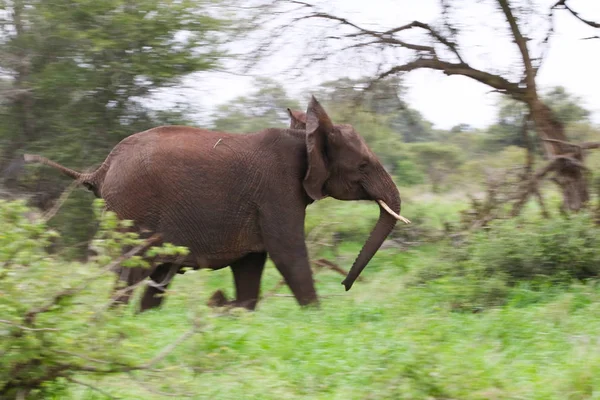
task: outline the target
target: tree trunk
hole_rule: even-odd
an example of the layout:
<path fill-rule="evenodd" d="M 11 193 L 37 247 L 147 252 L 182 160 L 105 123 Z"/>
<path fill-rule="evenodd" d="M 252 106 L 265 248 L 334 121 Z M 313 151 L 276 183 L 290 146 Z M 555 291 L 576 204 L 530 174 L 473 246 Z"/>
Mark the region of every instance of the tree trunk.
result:
<path fill-rule="evenodd" d="M 556 175 L 553 181 L 560 187 L 563 197 L 563 209 L 566 211 L 578 211 L 585 207 L 590 198 L 588 186 L 588 181 L 584 170 L 578 165 L 566 159 L 562 159 L 557 162 L 557 166 L 554 170 Z M 563 124 L 556 119 L 551 109 L 538 99 L 534 99 L 529 105 L 538 136 L 542 139 L 552 139 L 567 142 Z M 583 164 L 583 151 L 574 151 L 570 146 L 555 142 L 543 141 L 543 147 L 546 158 L 550 160 L 559 155 L 564 155 L 568 154 L 570 158 L 574 159 Z"/>

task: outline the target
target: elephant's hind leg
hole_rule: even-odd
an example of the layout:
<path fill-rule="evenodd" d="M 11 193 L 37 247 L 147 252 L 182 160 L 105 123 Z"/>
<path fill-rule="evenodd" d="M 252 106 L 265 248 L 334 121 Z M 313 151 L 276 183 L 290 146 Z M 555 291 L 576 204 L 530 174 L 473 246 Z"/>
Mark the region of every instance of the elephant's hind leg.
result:
<path fill-rule="evenodd" d="M 149 286 L 151 285 L 146 286 L 144 293 L 141 300 L 139 312 L 143 312 L 149 309 L 156 308 L 160 306 L 164 300 L 164 296 L 162 295 L 169 285 L 172 279 L 168 279 L 169 273 L 174 266 L 170 263 L 166 263 L 158 266 L 150 276 L 153 281 L 157 283 L 161 283 L 166 279 L 168 280 L 161 287 Z"/>
<path fill-rule="evenodd" d="M 113 289 L 113 296 L 115 296 L 114 301 L 111 307 L 114 307 L 118 305 L 125 305 L 129 303 L 133 292 L 133 286 L 148 277 L 148 271 L 146 268 L 136 267 L 124 267 L 120 266 L 116 272 L 117 275 L 115 285 Z"/>
<path fill-rule="evenodd" d="M 233 273 L 236 290 L 236 300 L 232 303 L 236 306 L 246 308 L 250 310 L 254 310 L 258 301 L 260 293 L 260 285 L 266 259 L 267 255 L 264 251 L 263 253 L 251 253 L 236 262 L 232 263 L 231 268 Z"/>
<path fill-rule="evenodd" d="M 232 301 L 228 300 L 223 291 L 218 290 L 213 294 L 209 300 L 208 305 L 212 307 L 221 307 L 225 306 L 242 307 L 251 310 L 255 309 L 260 293 L 260 285 L 262 274 L 266 260 L 266 253 L 251 253 L 236 261 L 230 265 L 233 274 L 236 291 L 236 299 Z"/>

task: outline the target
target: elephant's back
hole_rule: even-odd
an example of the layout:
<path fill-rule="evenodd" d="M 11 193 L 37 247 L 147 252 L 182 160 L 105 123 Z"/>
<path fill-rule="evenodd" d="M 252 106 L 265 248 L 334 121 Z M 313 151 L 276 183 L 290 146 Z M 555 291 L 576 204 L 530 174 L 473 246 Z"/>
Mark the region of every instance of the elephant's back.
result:
<path fill-rule="evenodd" d="M 102 196 L 111 210 L 115 211 L 120 218 L 132 219 L 141 227 L 162 233 L 165 240 L 188 247 L 198 255 L 209 253 L 228 257 L 228 252 L 258 251 L 261 246 L 260 234 L 255 218 L 248 217 L 256 212 L 253 197 L 260 180 L 260 170 L 250 168 L 253 141 L 247 137 L 187 127 L 171 127 L 155 128 L 129 137 L 120 143 L 111 154 L 111 159 L 102 187 Z M 224 245 L 231 242 L 238 243 L 238 248 Z M 238 180 L 243 173 L 246 179 Z"/>

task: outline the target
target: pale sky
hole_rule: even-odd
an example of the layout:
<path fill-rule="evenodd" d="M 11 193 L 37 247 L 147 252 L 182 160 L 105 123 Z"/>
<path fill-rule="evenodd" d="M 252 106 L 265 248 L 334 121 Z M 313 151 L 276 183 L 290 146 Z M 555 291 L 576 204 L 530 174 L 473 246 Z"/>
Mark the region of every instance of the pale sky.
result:
<path fill-rule="evenodd" d="M 556 10 L 555 15 L 555 32 L 537 81 L 540 88 L 561 85 L 582 98 L 584 107 L 591 111 L 594 122 L 600 123 L 600 39 L 580 40 L 585 37 L 600 35 L 600 30 L 595 30 L 582 23 L 565 10 Z M 419 70 L 404 75 L 405 83 L 409 88 L 407 100 L 410 106 L 418 110 L 438 128 L 448 129 L 460 123 L 466 123 L 476 127 L 484 127 L 494 122 L 498 95 L 490 93 L 490 88 L 464 77 L 448 77 L 437 71 Z M 461 41 L 467 61 L 474 66 L 485 70 L 520 71 L 518 48 L 506 38 L 506 24 L 494 10 L 494 1 L 475 2 L 471 0 L 462 0 L 469 5 L 458 10 L 465 33 Z M 439 0 L 328 0 L 324 1 L 308 1 L 334 14 L 343 16 L 364 27 L 394 27 L 416 20 L 430 23 L 439 17 Z M 304 79 L 291 79 L 284 74 L 285 60 L 293 59 L 310 37 L 310 32 L 297 32 L 292 39 L 303 45 L 289 46 L 261 69 L 260 73 L 281 82 L 296 99 L 305 100 L 321 81 L 338 77 L 356 77 L 369 68 L 369 62 L 354 65 L 351 59 L 341 59 L 317 68 L 306 68 L 302 72 Z M 178 90 L 178 97 L 186 99 L 204 115 L 217 105 L 226 102 L 251 90 L 253 79 L 225 73 L 199 73 L 185 81 L 185 89 Z M 600 22 L 600 0 L 569 0 L 569 5 L 585 18 Z M 539 39 L 545 32 L 544 20 L 537 20 L 528 26 L 534 39 Z M 557 0 L 533 0 L 546 8 Z"/>

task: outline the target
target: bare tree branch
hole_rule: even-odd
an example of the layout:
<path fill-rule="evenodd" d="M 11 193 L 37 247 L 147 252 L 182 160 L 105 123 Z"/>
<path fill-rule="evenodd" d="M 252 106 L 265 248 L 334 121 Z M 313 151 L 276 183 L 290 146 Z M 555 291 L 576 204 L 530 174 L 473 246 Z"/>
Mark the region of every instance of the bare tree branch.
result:
<path fill-rule="evenodd" d="M 381 68 L 375 75 L 374 82 L 389 76 L 419 69 L 428 69 L 437 70 L 447 75 L 458 75 L 467 77 L 489 86 L 496 92 L 507 95 L 526 104 L 530 112 L 537 136 L 541 139 L 567 140 L 563 125 L 556 117 L 550 108 L 540 100 L 537 89 L 536 76 L 543 61 L 551 37 L 554 31 L 553 18 L 555 8 L 562 7 L 574 13 L 566 4 L 567 0 L 558 0 L 548 13 L 550 26 L 547 32 L 542 32 L 542 46 L 545 46 L 539 57 L 533 58 L 528 47 L 531 39 L 524 34 L 524 23 L 522 19 L 527 16 L 527 10 L 508 0 L 496 0 L 522 59 L 521 77 L 517 83 L 502 75 L 477 69 L 470 65 L 462 55 L 456 39 L 458 30 L 454 28 L 450 22 L 450 8 L 448 0 L 441 0 L 444 23 L 441 28 L 418 21 L 415 21 L 389 29 L 368 28 L 360 25 L 347 18 L 321 11 L 318 7 L 301 0 L 293 0 L 290 2 L 300 6 L 297 11 L 306 13 L 292 19 L 292 24 L 300 21 L 318 19 L 333 22 L 335 31 L 333 35 L 324 34 L 311 41 L 308 53 L 316 56 L 309 58 L 311 62 L 329 58 L 329 53 L 315 48 L 315 43 L 322 43 L 324 37 L 333 36 L 336 40 L 349 41 L 341 51 L 361 49 L 376 51 L 401 48 L 413 51 L 412 58 L 399 60 L 387 59 L 384 55 L 382 63 L 374 66 Z M 559 142 L 542 141 L 545 155 L 549 161 L 548 165 L 537 173 L 542 176 L 553 170 L 558 174 L 566 208 L 575 211 L 583 208 L 589 199 L 586 183 L 581 172 L 583 165 L 583 158 L 578 155 L 569 154 L 569 148 Z M 409 41 L 400 38 L 403 33 L 422 33 L 429 39 L 431 43 L 419 44 L 414 38 Z M 594 27 L 599 24 L 583 19 L 575 12 L 575 16 Z M 590 143 L 588 148 L 597 148 L 595 143 Z M 338 47 L 335 51 L 340 52 Z"/>
<path fill-rule="evenodd" d="M 22 330 L 29 331 L 59 331 L 59 329 L 51 328 L 32 328 L 20 325 L 17 323 L 8 320 L 0 319 L 0 323 L 9 325 L 14 326 Z"/>
<path fill-rule="evenodd" d="M 179 398 L 184 397 L 191 397 L 189 398 L 196 396 L 192 393 L 167 393 L 156 389 L 149 386 L 149 385 L 138 379 L 133 372 L 129 372 L 128 374 L 134 382 L 135 382 L 143 389 L 151 393 L 156 394 L 162 397 L 175 397 Z"/>
<path fill-rule="evenodd" d="M 600 148 L 600 142 L 585 142 L 580 145 L 580 146 L 585 149 L 595 149 Z"/>
<path fill-rule="evenodd" d="M 566 146 L 570 146 L 574 148 L 581 149 L 593 149 L 600 148 L 600 142 L 586 142 L 579 144 L 577 144 L 561 140 L 545 138 L 541 140 L 543 140 L 549 142 L 558 143 L 562 144 Z"/>
<path fill-rule="evenodd" d="M 44 223 L 46 223 L 55 216 L 65 202 L 68 198 L 72 191 L 78 186 L 79 182 L 75 179 L 60 196 L 56 201 L 52 208 L 44 213 L 43 218 Z"/>
<path fill-rule="evenodd" d="M 567 0 L 559 0 L 553 7 L 552 5 L 552 9 L 559 8 L 565 9 L 568 11 L 575 17 L 585 24 L 594 28 L 600 28 L 600 23 L 595 22 L 590 20 L 588 20 L 580 16 L 579 13 L 574 10 L 567 5 Z"/>
<path fill-rule="evenodd" d="M 553 35 L 555 30 L 554 19 L 554 9 L 552 6 L 549 11 L 547 16 L 549 24 L 548 30 L 541 44 L 542 50 L 540 55 L 537 59 L 537 64 L 534 68 L 534 72 L 536 76 L 538 72 L 541 68 L 543 63 L 546 58 L 547 52 L 549 51 L 550 45 L 549 47 L 550 40 Z"/>
<path fill-rule="evenodd" d="M 428 24 L 418 21 L 414 21 L 409 24 L 386 31 L 382 34 L 392 34 L 413 28 L 420 28 L 425 30 L 435 39 L 440 43 L 444 45 L 453 52 L 458 59 L 460 63 L 464 63 L 464 61 L 458 50 L 458 45 L 453 41 L 445 37 L 440 33 Z"/>
<path fill-rule="evenodd" d="M 394 45 L 421 52 L 425 52 L 431 55 L 436 55 L 435 47 L 416 44 L 407 42 L 394 37 L 395 34 L 416 28 L 425 30 L 434 40 L 443 45 L 455 55 L 460 63 L 464 63 L 464 59 L 459 52 L 457 43 L 444 36 L 430 25 L 419 21 L 414 21 L 408 24 L 381 32 L 364 28 L 344 18 L 327 13 L 318 11 L 314 11 L 313 13 L 293 19 L 294 22 L 311 19 L 324 19 L 338 22 L 340 25 L 354 28 L 356 32 L 344 35 L 345 38 L 355 38 L 363 36 L 370 36 L 376 38 L 371 44 L 380 44 L 382 43 Z M 313 5 L 297 1 L 292 1 L 292 3 L 301 4 L 306 8 L 315 9 Z M 367 45 L 365 43 L 352 46 L 348 46 L 348 48 L 363 47 Z"/>
<path fill-rule="evenodd" d="M 588 169 L 581 161 L 576 158 L 576 154 L 561 154 L 553 157 L 552 160 L 555 161 L 562 160 L 571 164 L 572 165 L 587 171 L 589 171 L 589 167 Z"/>
<path fill-rule="evenodd" d="M 553 171 L 558 165 L 558 159 L 553 159 L 549 162 L 543 167 L 534 175 L 532 179 L 536 180 L 536 181 L 541 179 L 546 176 L 549 172 Z"/>
<path fill-rule="evenodd" d="M 382 79 L 387 76 L 401 72 L 407 72 L 424 68 L 442 71 L 445 75 L 459 75 L 471 78 L 475 80 L 495 88 L 500 92 L 509 95 L 518 100 L 524 100 L 526 95 L 526 91 L 516 83 L 511 82 L 500 76 L 476 69 L 464 63 L 452 63 L 440 60 L 435 58 L 431 59 L 427 58 L 418 58 L 415 60 L 403 65 L 392 67 L 387 71 L 379 75 L 378 79 Z"/>
<path fill-rule="evenodd" d="M 66 377 L 67 380 L 73 383 L 87 387 L 111 399 L 119 399 L 119 397 L 116 397 L 101 389 L 86 382 L 81 381 L 72 377 Z"/>
<path fill-rule="evenodd" d="M 564 145 L 569 146 L 579 149 L 583 148 L 580 146 L 582 145 L 575 144 L 565 141 L 557 139 L 546 138 L 542 138 L 542 140 L 547 142 L 563 144 Z"/>
<path fill-rule="evenodd" d="M 75 353 L 69 351 L 61 350 L 51 350 L 57 354 L 61 354 L 70 356 L 82 359 L 90 362 L 102 364 L 115 364 L 114 362 L 102 360 L 94 358 L 89 357 Z M 116 364 L 122 366 L 126 367 L 125 366 L 127 365 L 121 364 Z"/>
<path fill-rule="evenodd" d="M 345 38 L 354 38 L 364 36 L 370 36 L 378 39 L 372 42 L 374 44 L 384 43 L 386 44 L 395 45 L 417 51 L 435 54 L 435 50 L 433 47 L 405 42 L 394 37 L 393 34 L 399 31 L 399 28 L 383 32 L 380 32 L 363 28 L 351 22 L 345 18 L 322 12 L 314 12 L 314 13 L 294 19 L 293 22 L 298 22 L 303 20 L 316 19 L 323 19 L 335 21 L 342 25 L 351 27 L 357 30 L 357 32 L 344 35 Z M 416 21 L 401 28 L 409 29 L 415 27 L 421 27 L 430 31 L 434 35 L 435 31 L 425 24 Z M 440 36 L 443 41 L 445 39 Z"/>
<path fill-rule="evenodd" d="M 527 45 L 527 39 L 522 35 L 518 25 L 507 0 L 497 0 L 508 22 L 515 41 L 518 47 L 522 57 L 525 70 L 525 81 L 528 89 L 527 94 L 529 96 L 537 96 L 535 79 L 536 73 L 533 67 Z"/>
<path fill-rule="evenodd" d="M 421 53 L 414 60 L 403 65 L 395 66 L 379 74 L 377 80 L 393 74 L 424 68 L 438 70 L 447 75 L 460 75 L 468 77 L 490 86 L 500 93 L 507 94 L 520 101 L 525 101 L 527 93 L 526 89 L 498 75 L 476 69 L 467 64 L 458 49 L 458 45 L 451 39 L 445 36 L 430 25 L 420 21 L 416 21 L 384 31 L 378 31 L 362 27 L 346 18 L 319 11 L 315 6 L 301 1 L 292 1 L 292 3 L 300 5 L 304 8 L 311 10 L 310 14 L 295 18 L 293 22 L 311 19 L 322 19 L 336 22 L 341 25 L 352 29 L 356 32 L 344 33 L 341 38 L 352 39 L 369 37 L 373 39 L 345 46 L 342 50 L 371 47 L 371 46 L 386 45 L 390 47 L 401 47 Z M 416 30 L 423 30 L 437 43 L 443 46 L 455 56 L 458 62 L 444 61 L 439 58 L 434 47 L 407 42 L 396 37 L 398 33 Z M 512 13 L 509 8 L 507 20 L 512 21 L 511 26 L 517 42 L 520 46 L 530 79 L 535 86 L 535 74 L 536 70 L 532 65 L 525 43 L 526 39 L 522 37 Z M 505 4 L 507 0 L 497 0 Z"/>

